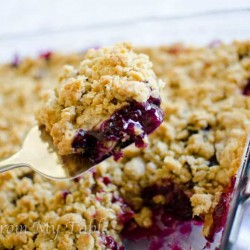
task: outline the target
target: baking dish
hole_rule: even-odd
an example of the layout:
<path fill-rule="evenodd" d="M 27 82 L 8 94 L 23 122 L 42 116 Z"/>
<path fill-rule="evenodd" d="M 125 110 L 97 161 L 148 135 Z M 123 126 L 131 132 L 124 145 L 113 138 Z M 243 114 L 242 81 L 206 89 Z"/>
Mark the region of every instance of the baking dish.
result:
<path fill-rule="evenodd" d="M 2 37 L 0 44 L 2 50 L 1 61 L 11 60 L 14 54 L 21 56 L 34 55 L 42 51 L 52 50 L 67 53 L 71 51 L 83 51 L 90 47 L 110 44 L 120 41 L 129 41 L 138 46 L 149 46 L 179 42 L 183 42 L 188 45 L 193 44 L 204 45 L 216 40 L 221 40 L 227 42 L 237 39 L 242 40 L 249 39 L 250 30 L 249 26 L 250 16 L 248 10 L 229 11 L 223 12 L 211 12 L 192 15 L 169 18 L 165 18 L 149 17 L 144 19 L 112 24 L 104 26 L 100 26 L 77 28 L 69 30 L 57 30 L 40 33 L 26 34 L 10 37 Z M 199 247 L 204 245 L 204 241 L 200 240 L 198 231 L 194 241 L 194 249 L 199 249 Z M 245 225 L 249 224 L 244 219 L 245 228 L 240 230 L 245 234 L 247 229 Z M 247 245 L 242 240 L 241 232 L 238 237 L 241 241 L 239 244 Z M 138 249 L 139 247 L 136 242 L 134 249 Z M 127 248 L 132 250 L 133 246 Z"/>

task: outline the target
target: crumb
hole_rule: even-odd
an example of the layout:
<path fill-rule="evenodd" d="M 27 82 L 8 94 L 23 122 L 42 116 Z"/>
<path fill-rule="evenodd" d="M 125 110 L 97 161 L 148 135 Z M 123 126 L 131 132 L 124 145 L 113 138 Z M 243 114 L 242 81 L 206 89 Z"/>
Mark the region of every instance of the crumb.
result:
<path fill-rule="evenodd" d="M 212 215 L 224 190 L 231 185 L 231 178 L 236 174 L 239 167 L 250 123 L 250 99 L 245 90 L 249 81 L 250 49 L 249 42 L 236 42 L 227 45 L 223 43 L 215 47 L 207 47 L 193 48 L 181 45 L 150 48 L 138 48 L 137 51 L 148 55 L 153 64 L 153 69 L 158 77 L 165 81 L 166 85 L 161 92 L 163 109 L 165 114 L 164 121 L 158 129 L 148 137 L 148 148 L 140 149 L 130 146 L 124 152 L 124 158 L 117 162 L 109 159 L 96 166 L 96 170 L 85 175 L 76 180 L 55 182 L 44 178 L 26 169 L 17 169 L 0 174 L 0 245 L 2 249 L 45 249 L 86 248 L 105 249 L 111 245 L 122 246 L 120 234 L 124 227 L 120 220 L 122 214 L 124 221 L 133 218 L 142 227 L 149 228 L 152 221 L 152 209 L 145 203 L 142 193 L 145 188 L 155 186 L 164 187 L 166 180 L 170 180 L 186 193 L 191 203 L 192 214 L 205 219 L 203 234 L 207 236 L 213 222 Z M 26 133 L 35 123 L 33 116 L 34 111 L 42 102 L 41 97 L 46 91 L 57 86 L 57 76 L 62 66 L 66 64 L 76 67 L 84 59 L 82 54 L 59 55 L 52 52 L 48 63 L 45 58 L 22 59 L 15 68 L 11 64 L 0 65 L 0 81 L 1 85 L 0 104 L 0 157 L 7 157 L 18 150 Z M 124 216 L 126 199 L 136 211 L 135 215 Z M 165 204 L 167 199 L 161 194 L 153 196 L 153 202 L 158 205 Z M 72 224 L 77 217 L 81 223 L 75 225 L 73 233 L 70 226 L 65 227 L 65 215 L 68 222 Z M 37 230 L 38 225 L 48 225 L 48 234 Z M 90 232 L 77 232 L 85 226 L 94 226 Z M 69 193 L 65 200 L 62 194 L 65 190 Z M 59 227 L 57 238 L 53 228 Z M 50 109 L 47 115 L 56 117 Z M 138 169 L 133 173 L 130 166 L 136 168 L 138 164 Z M 103 224 L 96 222 L 104 218 Z"/>

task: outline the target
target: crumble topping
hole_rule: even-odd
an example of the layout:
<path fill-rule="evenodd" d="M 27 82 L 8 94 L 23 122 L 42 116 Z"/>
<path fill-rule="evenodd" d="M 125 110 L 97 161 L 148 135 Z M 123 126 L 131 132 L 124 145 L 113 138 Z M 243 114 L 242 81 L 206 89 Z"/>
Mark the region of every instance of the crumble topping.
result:
<path fill-rule="evenodd" d="M 194 48 L 178 45 L 138 49 L 136 51 L 146 53 L 153 63 L 156 75 L 165 81 L 166 85 L 161 93 L 163 110 L 165 114 L 164 121 L 156 131 L 149 136 L 149 146 L 145 149 L 139 149 L 132 145 L 125 149 L 125 157 L 117 163 L 110 158 L 96 166 L 96 171 L 87 173 L 77 180 L 55 182 L 44 178 L 28 169 L 18 169 L 0 174 L 0 249 L 122 249 L 121 232 L 125 233 L 128 224 L 150 230 L 155 223 L 156 213 L 155 207 L 167 207 L 171 205 L 176 216 L 186 220 L 196 216 L 204 218 L 203 235 L 209 236 L 215 218 L 218 219 L 221 215 L 213 216 L 222 194 L 225 197 L 232 178 L 238 170 L 250 122 L 249 74 L 250 62 L 250 49 L 249 42 L 235 42 L 229 45 L 224 44 L 214 47 Z M 56 85 L 58 72 L 64 63 L 76 67 L 85 55 L 59 55 L 52 53 L 48 58 L 26 59 L 14 66 L 9 64 L 0 66 L 0 81 L 1 85 L 0 102 L 0 157 L 7 157 L 18 150 L 27 131 L 34 123 L 33 114 L 44 92 Z M 180 203 L 172 204 L 177 196 Z M 88 230 L 93 224 L 97 229 Z M 176 185 L 181 191 L 176 190 Z M 173 199 L 168 198 L 173 194 Z M 168 219 L 173 217 L 166 215 Z"/>
<path fill-rule="evenodd" d="M 118 44 L 112 47 L 103 48 L 96 50 L 91 48 L 86 54 L 78 69 L 72 66 L 65 66 L 63 72 L 59 78 L 59 83 L 55 89 L 49 91 L 44 95 L 42 105 L 38 111 L 37 118 L 40 124 L 45 125 L 46 129 L 52 137 L 55 145 L 57 145 L 59 154 L 65 155 L 79 152 L 80 149 L 75 150 L 72 144 L 75 136 L 81 131 L 98 130 L 103 122 L 108 119 L 117 111 L 126 106 L 131 105 L 131 100 L 140 103 L 145 103 L 151 98 L 159 98 L 159 88 L 162 83 L 155 75 L 152 69 L 152 65 L 147 55 L 141 53 L 137 54 L 132 50 L 132 46 L 128 44 Z M 140 134 L 143 132 L 139 126 L 134 134 Z M 113 142 L 112 139 L 109 144 Z M 81 150 L 86 151 L 86 149 Z"/>

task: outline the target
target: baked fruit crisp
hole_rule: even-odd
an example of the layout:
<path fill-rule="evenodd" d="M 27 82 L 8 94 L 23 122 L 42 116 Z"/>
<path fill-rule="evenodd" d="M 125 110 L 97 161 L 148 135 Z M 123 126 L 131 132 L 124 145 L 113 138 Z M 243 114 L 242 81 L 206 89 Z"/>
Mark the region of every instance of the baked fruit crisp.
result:
<path fill-rule="evenodd" d="M 143 52 L 149 56 L 157 76 L 167 83 L 161 92 L 162 106 L 164 113 L 164 122 L 149 136 L 147 148 L 138 148 L 132 145 L 124 149 L 124 157 L 117 162 L 110 158 L 97 165 L 94 171 L 88 172 L 81 177 L 70 181 L 51 181 L 27 169 L 18 169 L 0 174 L 0 249 L 124 249 L 122 238 L 132 239 L 147 238 L 151 239 L 151 249 L 172 249 L 170 238 L 180 225 L 180 232 L 190 231 L 187 222 L 192 221 L 203 224 L 203 235 L 211 242 L 215 234 L 223 229 L 227 211 L 234 183 L 234 177 L 239 167 L 250 123 L 250 100 L 249 95 L 250 83 L 250 42 L 235 42 L 229 45 L 224 44 L 202 47 L 188 47 L 181 45 L 166 46 L 151 48 L 136 49 L 138 53 Z M 62 66 L 66 64 L 76 67 L 84 58 L 83 54 L 61 55 L 47 52 L 36 59 L 15 60 L 12 64 L 5 64 L 0 67 L 1 94 L 0 99 L 0 157 L 7 157 L 18 150 L 27 131 L 35 124 L 34 112 L 41 102 L 44 92 L 57 86 L 57 78 Z M 71 67 L 67 72 L 74 75 L 74 71 Z M 152 94 L 148 94 L 145 100 Z"/>
<path fill-rule="evenodd" d="M 161 81 L 157 79 L 152 69 L 152 65 L 147 55 L 134 53 L 130 44 L 118 44 L 112 47 L 97 49 L 92 49 L 87 52 L 78 69 L 71 66 L 65 66 L 63 74 L 59 77 L 59 83 L 56 89 L 48 91 L 45 95 L 37 116 L 40 124 L 46 127 L 58 149 L 58 153 L 62 155 L 79 154 L 83 157 L 88 159 L 94 164 L 98 163 L 112 154 L 117 161 L 122 156 L 121 149 L 134 142 L 137 147 L 147 147 L 147 134 L 151 133 L 160 125 L 163 120 L 163 112 L 160 108 L 160 96 L 159 96 Z"/>

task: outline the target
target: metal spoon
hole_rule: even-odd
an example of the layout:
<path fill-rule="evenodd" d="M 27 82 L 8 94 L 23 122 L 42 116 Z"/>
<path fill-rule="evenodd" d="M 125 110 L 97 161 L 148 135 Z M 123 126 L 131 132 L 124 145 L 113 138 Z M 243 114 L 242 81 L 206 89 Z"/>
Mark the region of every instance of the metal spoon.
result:
<path fill-rule="evenodd" d="M 38 127 L 39 126 L 34 126 L 29 132 L 25 139 L 23 144 L 21 150 L 12 156 L 0 162 L 0 173 L 9 170 L 20 167 L 28 167 L 32 169 L 42 175 L 48 178 L 55 179 L 68 179 L 73 178 L 78 176 L 95 165 L 89 161 L 89 160 L 81 156 L 73 154 L 68 156 L 61 156 L 57 153 L 56 149 L 53 144 L 51 137 L 45 130 Z"/>

